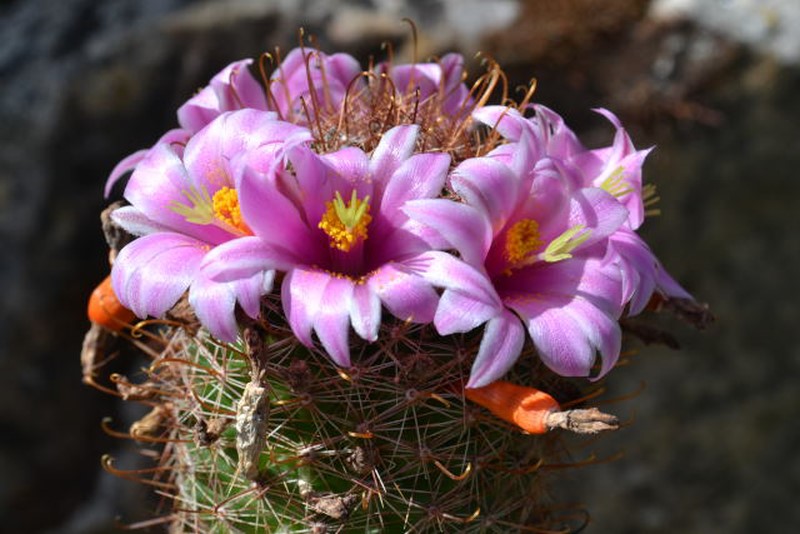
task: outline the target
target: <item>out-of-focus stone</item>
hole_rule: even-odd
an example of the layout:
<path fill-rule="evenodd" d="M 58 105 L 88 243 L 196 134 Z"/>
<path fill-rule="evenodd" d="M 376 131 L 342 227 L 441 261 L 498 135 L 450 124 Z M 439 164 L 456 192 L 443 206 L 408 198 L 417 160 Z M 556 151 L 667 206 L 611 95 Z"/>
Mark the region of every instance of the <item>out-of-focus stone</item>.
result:
<path fill-rule="evenodd" d="M 792 64 L 800 63 L 800 34 L 797 30 L 800 25 L 800 3 L 795 0 L 727 0 L 714 2 L 706 0 L 654 0 L 650 10 L 651 17 L 656 20 L 688 19 L 700 26 L 716 32 L 732 40 L 744 43 L 762 52 L 774 55 L 779 61 Z"/>

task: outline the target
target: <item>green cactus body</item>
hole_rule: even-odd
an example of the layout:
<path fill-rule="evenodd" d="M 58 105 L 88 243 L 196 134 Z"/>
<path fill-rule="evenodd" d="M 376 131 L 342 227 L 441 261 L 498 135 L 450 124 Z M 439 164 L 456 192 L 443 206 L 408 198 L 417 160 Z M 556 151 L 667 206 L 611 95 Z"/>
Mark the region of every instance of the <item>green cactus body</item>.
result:
<path fill-rule="evenodd" d="M 567 520 L 548 505 L 543 481 L 549 468 L 563 456 L 558 437 L 527 435 L 464 399 L 462 387 L 477 340 L 466 336 L 440 337 L 429 327 L 386 321 L 377 344 L 354 343 L 354 367 L 338 371 L 325 354 L 298 344 L 287 324 L 255 323 L 244 331 L 250 341 L 224 346 L 203 333 L 172 327 L 162 331 L 164 348 L 152 363 L 138 393 L 159 405 L 157 422 L 131 432 L 140 439 L 165 440 L 157 480 L 173 500 L 172 527 L 174 532 L 540 532 L 550 528 L 564 529 Z M 543 369 L 532 356 L 514 372 L 524 380 L 567 393 L 569 384 Z M 274 297 L 267 304 L 277 311 Z"/>

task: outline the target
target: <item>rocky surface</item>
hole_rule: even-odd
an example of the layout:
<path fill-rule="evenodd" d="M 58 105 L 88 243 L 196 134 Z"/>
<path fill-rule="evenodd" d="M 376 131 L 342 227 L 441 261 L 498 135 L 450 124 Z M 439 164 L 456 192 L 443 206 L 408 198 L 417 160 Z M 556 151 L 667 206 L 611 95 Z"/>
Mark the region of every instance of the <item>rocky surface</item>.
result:
<path fill-rule="evenodd" d="M 364 60 L 389 39 L 403 55 L 413 53 L 403 16 L 418 22 L 420 58 L 456 47 L 470 57 L 481 48 L 507 67 L 512 87 L 539 78 L 537 100 L 558 109 L 587 140 L 608 138 L 612 131 L 588 108 L 606 106 L 620 113 L 640 146 L 657 145 L 645 171 L 659 186 L 663 215 L 646 223 L 647 238 L 673 274 L 701 299 L 710 302 L 719 319 L 711 330 L 700 335 L 677 323 L 669 323 L 685 347 L 680 351 L 645 348 L 609 378 L 612 396 L 636 392 L 634 400 L 608 405 L 633 422 L 614 436 L 587 446 L 602 458 L 623 449 L 624 459 L 568 473 L 571 482 L 560 489 L 565 501 L 582 501 L 593 517 L 588 532 L 782 532 L 800 520 L 794 497 L 800 493 L 800 463 L 794 454 L 800 444 L 800 390 L 794 382 L 800 367 L 800 342 L 797 337 L 800 254 L 793 194 L 798 192 L 797 168 L 800 164 L 800 69 L 778 44 L 799 35 L 788 23 L 794 2 L 768 1 L 767 23 L 779 14 L 769 38 L 747 38 L 755 30 L 728 31 L 726 9 L 752 3 L 727 1 L 714 13 L 695 7 L 678 14 L 643 0 L 565 0 L 561 2 L 460 2 L 456 0 L 264 1 L 112 0 L 21 0 L 0 2 L 0 291 L 0 532 L 99 532 L 112 527 L 115 514 L 134 521 L 143 496 L 136 485 L 118 481 L 98 470 L 100 455 L 109 451 L 126 459 L 119 442 L 105 437 L 98 426 L 102 416 L 113 415 L 118 428 L 132 417 L 106 396 L 81 385 L 78 355 L 85 327 L 85 298 L 108 269 L 99 222 L 104 177 L 119 158 L 150 143 L 173 124 L 175 108 L 225 63 L 279 45 L 285 50 L 296 44 L 298 25 L 318 36 L 322 49 L 344 49 Z"/>

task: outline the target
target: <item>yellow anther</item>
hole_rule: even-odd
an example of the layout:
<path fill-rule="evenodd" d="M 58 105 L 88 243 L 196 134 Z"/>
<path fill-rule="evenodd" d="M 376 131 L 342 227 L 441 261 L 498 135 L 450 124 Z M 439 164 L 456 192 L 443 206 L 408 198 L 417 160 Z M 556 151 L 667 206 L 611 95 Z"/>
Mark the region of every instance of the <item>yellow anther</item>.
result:
<path fill-rule="evenodd" d="M 251 230 L 243 220 L 241 213 L 238 197 L 236 190 L 228 187 L 222 187 L 213 195 L 213 213 L 217 219 L 245 234 L 252 234 Z"/>
<path fill-rule="evenodd" d="M 532 219 L 522 219 L 514 224 L 508 231 L 506 235 L 505 252 L 505 257 L 513 267 L 526 262 L 532 253 L 537 252 L 543 244 L 540 238 L 538 223 Z"/>
<path fill-rule="evenodd" d="M 327 210 L 317 226 L 330 237 L 330 246 L 345 252 L 349 252 L 351 248 L 368 237 L 367 228 L 372 219 L 369 213 L 369 195 L 362 200 L 357 199 L 357 192 L 353 190 L 349 203 L 345 204 L 341 194 L 337 191 L 333 200 L 326 203 Z"/>

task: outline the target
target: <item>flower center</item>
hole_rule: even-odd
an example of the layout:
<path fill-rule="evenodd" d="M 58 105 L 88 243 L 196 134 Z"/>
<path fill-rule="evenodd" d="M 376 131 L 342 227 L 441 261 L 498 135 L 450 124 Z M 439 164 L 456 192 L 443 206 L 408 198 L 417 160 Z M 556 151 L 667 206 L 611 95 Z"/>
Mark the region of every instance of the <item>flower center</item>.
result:
<path fill-rule="evenodd" d="M 214 214 L 216 218 L 246 234 L 252 234 L 251 230 L 243 220 L 241 213 L 238 197 L 236 190 L 228 187 L 223 187 L 214 194 L 212 201 Z"/>
<path fill-rule="evenodd" d="M 189 202 L 185 204 L 174 200 L 170 206 L 172 210 L 181 215 L 189 222 L 202 225 L 213 225 L 237 235 L 253 235 L 251 231 L 242 218 L 237 194 L 235 190 L 227 187 L 222 187 L 212 197 L 204 185 L 200 189 L 192 187 L 182 193 Z"/>
<path fill-rule="evenodd" d="M 532 219 L 522 219 L 514 224 L 508 231 L 506 235 L 505 254 L 505 258 L 513 265 L 517 265 L 521 263 L 533 252 L 538 251 L 543 244 L 543 242 L 540 238 L 538 223 Z"/>
<path fill-rule="evenodd" d="M 507 232 L 504 255 L 510 266 L 504 273 L 510 275 L 512 269 L 516 269 L 531 265 L 538 261 L 544 261 L 550 263 L 558 262 L 572 257 L 572 252 L 590 237 L 591 231 L 583 225 L 577 225 L 568 229 L 554 239 L 542 250 L 544 243 L 539 232 L 538 223 L 532 219 L 522 219 L 514 224 Z"/>
<path fill-rule="evenodd" d="M 330 246 L 345 252 L 349 252 L 351 248 L 367 238 L 367 227 L 372 219 L 369 213 L 369 195 L 362 200 L 357 198 L 357 192 L 353 190 L 349 203 L 345 204 L 341 194 L 337 191 L 333 200 L 326 203 L 327 210 L 317 226 L 330 237 Z"/>

